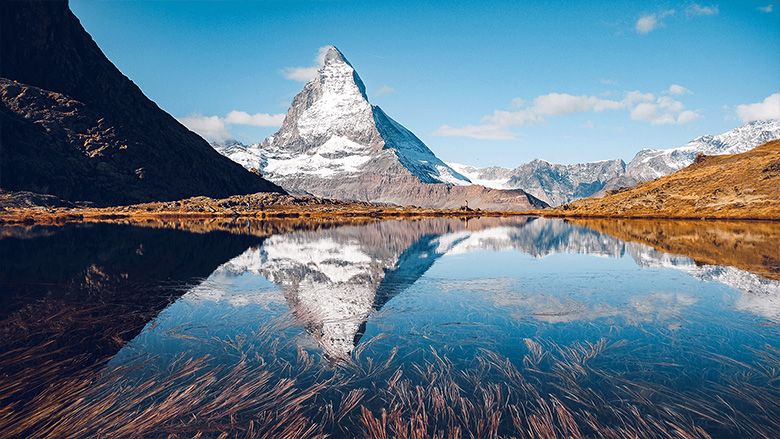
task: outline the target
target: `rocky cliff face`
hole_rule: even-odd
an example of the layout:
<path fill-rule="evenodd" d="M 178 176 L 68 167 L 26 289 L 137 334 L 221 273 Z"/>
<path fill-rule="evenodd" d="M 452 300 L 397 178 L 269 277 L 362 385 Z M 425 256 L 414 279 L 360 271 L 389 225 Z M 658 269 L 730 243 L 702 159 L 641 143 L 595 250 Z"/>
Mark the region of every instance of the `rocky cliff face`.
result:
<path fill-rule="evenodd" d="M 104 204 L 114 204 L 175 199 L 198 195 L 218 197 L 263 191 L 277 191 L 281 189 L 216 153 L 205 140 L 188 130 L 149 99 L 107 59 L 63 1 L 8 1 L 3 4 L 0 78 L 0 122 L 2 126 L 2 147 L 0 151 L 0 187 L 7 190 L 23 190 L 53 194 L 70 200 L 86 200 Z"/>
<path fill-rule="evenodd" d="M 710 156 L 743 153 L 772 140 L 780 138 L 780 120 L 764 120 L 751 122 L 724 133 L 699 137 L 680 147 L 669 149 L 645 149 L 636 154 L 626 168 L 625 175 L 607 184 L 607 189 L 614 189 L 633 186 L 637 184 L 671 174 L 694 163 L 697 155 L 702 154 Z"/>
<path fill-rule="evenodd" d="M 612 160 L 566 165 L 554 164 L 541 160 L 535 160 L 512 169 L 499 167 L 488 167 L 482 168 L 450 163 L 450 166 L 469 178 L 472 182 L 495 188 L 505 189 L 520 188 L 553 206 L 567 203 L 577 199 L 603 195 L 605 191 L 634 186 L 639 183 L 671 174 L 693 163 L 698 154 L 719 155 L 745 152 L 771 140 L 780 138 L 780 119 L 752 122 L 720 134 L 699 137 L 681 147 L 669 149 L 643 149 L 627 165 L 621 160 Z"/>
<path fill-rule="evenodd" d="M 642 183 L 634 187 L 612 193 L 603 197 L 579 200 L 557 209 L 558 214 L 569 216 L 608 216 L 659 218 L 780 219 L 780 140 L 774 140 L 740 154 L 704 156 L 691 165 L 670 175 Z"/>
<path fill-rule="evenodd" d="M 533 160 L 514 169 L 495 167 L 478 168 L 466 165 L 449 164 L 454 168 L 461 172 L 473 181 L 489 187 L 505 189 L 517 189 L 521 188 L 536 197 L 553 206 L 569 202 L 575 199 L 588 197 L 598 192 L 611 180 L 625 172 L 625 163 L 621 160 L 611 160 L 567 165 L 550 163 L 542 160 Z"/>
<path fill-rule="evenodd" d="M 368 201 L 441 208 L 456 208 L 467 202 L 474 208 L 511 210 L 545 206 L 540 201 L 521 190 L 503 191 L 474 185 L 465 177 L 440 160 L 419 138 L 369 101 L 362 81 L 353 67 L 334 46 L 325 54 L 323 67 L 294 99 L 280 130 L 260 144 L 239 149 L 216 145 L 217 149 L 247 167 L 260 169 L 263 175 L 289 191 L 345 200 Z"/>

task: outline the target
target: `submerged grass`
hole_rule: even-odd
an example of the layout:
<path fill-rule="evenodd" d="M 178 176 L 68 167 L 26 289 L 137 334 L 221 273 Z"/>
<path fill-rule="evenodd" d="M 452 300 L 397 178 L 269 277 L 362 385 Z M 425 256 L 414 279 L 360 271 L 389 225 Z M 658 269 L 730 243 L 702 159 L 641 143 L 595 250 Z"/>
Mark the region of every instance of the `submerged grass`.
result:
<path fill-rule="evenodd" d="M 641 438 L 773 437 L 780 428 L 780 350 L 770 346 L 752 352 L 751 361 L 703 352 L 689 352 L 707 363 L 706 369 L 682 370 L 674 364 L 645 364 L 620 361 L 641 348 L 621 339 L 556 343 L 550 340 L 525 338 L 517 346 L 517 361 L 490 349 L 480 348 L 466 359 L 456 347 L 400 352 L 407 348 L 382 349 L 383 334 L 361 343 L 348 358 L 326 358 L 316 349 L 305 349 L 296 344 L 295 337 L 283 338 L 279 334 L 291 328 L 288 317 L 264 324 L 250 337 L 239 339 L 209 337 L 190 341 L 208 345 L 212 352 L 224 352 L 226 357 L 178 355 L 172 358 L 141 357 L 115 366 L 99 361 L 65 377 L 61 374 L 79 358 L 58 359 L 48 343 L 0 353 L 0 436 L 13 437 L 225 437 L 278 438 L 359 437 L 382 438 L 447 438 L 552 437 Z M 684 388 L 677 386 L 681 375 L 697 384 Z M 649 370 L 656 379 L 647 379 Z"/>

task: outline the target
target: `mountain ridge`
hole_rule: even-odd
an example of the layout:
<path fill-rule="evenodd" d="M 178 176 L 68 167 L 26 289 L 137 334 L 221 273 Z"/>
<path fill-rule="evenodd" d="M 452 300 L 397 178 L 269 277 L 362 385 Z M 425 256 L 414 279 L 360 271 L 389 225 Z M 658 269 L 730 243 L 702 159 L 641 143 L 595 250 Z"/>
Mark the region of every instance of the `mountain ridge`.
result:
<path fill-rule="evenodd" d="M 601 198 L 582 199 L 555 209 L 549 215 L 584 217 L 687 218 L 757 219 L 780 219 L 780 140 L 774 140 L 745 152 L 735 154 L 706 156 L 700 155 L 693 164 L 670 175 L 642 183 L 634 187 L 611 193 Z"/>
<path fill-rule="evenodd" d="M 628 164 L 619 159 L 570 164 L 557 164 L 539 159 L 511 168 L 493 166 L 481 168 L 460 164 L 450 163 L 451 166 L 472 180 L 490 187 L 508 188 L 522 188 L 538 198 L 554 206 L 593 196 L 602 196 L 609 191 L 631 186 L 670 174 L 693 163 L 698 154 L 715 155 L 745 152 L 768 141 L 780 138 L 780 120 L 763 120 L 750 122 L 720 134 L 700 136 L 680 147 L 664 149 L 641 149 Z"/>
<path fill-rule="evenodd" d="M 0 187 L 7 190 L 47 193 L 74 201 L 90 201 L 104 205 L 179 199 L 197 195 L 219 197 L 263 191 L 282 191 L 279 187 L 255 175 L 214 152 L 205 140 L 187 129 L 152 101 L 106 57 L 63 0 L 47 1 L 4 1 L 0 27 L 2 34 L 0 41 L 3 59 L 0 69 L 0 120 L 3 126 L 0 154 Z"/>
<path fill-rule="evenodd" d="M 473 185 L 468 179 L 442 161 L 414 134 L 369 101 L 362 81 L 354 68 L 336 47 L 330 45 L 325 54 L 323 64 L 315 78 L 308 82 L 294 99 L 280 129 L 261 143 L 248 146 L 235 142 L 225 145 L 214 145 L 216 149 L 248 168 L 256 168 L 266 177 L 292 193 L 304 193 L 322 197 L 351 201 L 365 201 L 436 208 L 457 208 L 465 204 L 473 208 L 496 210 L 522 210 L 535 207 L 546 207 L 545 203 L 519 189 L 505 191 Z"/>

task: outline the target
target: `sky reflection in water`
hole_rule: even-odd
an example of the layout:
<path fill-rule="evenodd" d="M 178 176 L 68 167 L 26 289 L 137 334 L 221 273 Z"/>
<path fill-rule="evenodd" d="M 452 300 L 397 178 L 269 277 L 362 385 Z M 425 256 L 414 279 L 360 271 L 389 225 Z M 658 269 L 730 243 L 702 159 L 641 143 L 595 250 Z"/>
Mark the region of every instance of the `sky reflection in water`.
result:
<path fill-rule="evenodd" d="M 342 399 L 346 393 L 385 385 L 392 372 L 401 371 L 411 384 L 423 384 L 424 379 L 414 379 L 416 366 L 437 364 L 439 354 L 451 370 L 469 372 L 485 366 L 480 358 L 489 352 L 532 375 L 546 364 L 573 386 L 597 390 L 600 399 L 627 398 L 615 389 L 623 380 L 648 384 L 647 402 L 702 400 L 723 396 L 726 381 L 742 373 L 740 362 L 752 373 L 777 366 L 780 316 L 780 282 L 734 267 L 698 264 L 687 256 L 666 254 L 643 244 L 622 241 L 602 232 L 553 219 L 486 219 L 469 220 L 437 219 L 410 222 L 394 221 L 282 233 L 236 245 L 233 256 L 222 262 L 206 278 L 182 284 L 181 295 L 154 318 L 110 359 L 108 370 L 144 360 L 130 375 L 140 380 L 151 374 L 159 374 L 181 359 L 208 356 L 213 366 L 229 366 L 245 357 L 271 363 L 285 361 L 292 365 L 289 375 L 309 384 L 338 375 L 350 375 L 350 364 L 363 365 L 356 377 L 377 364 L 388 363 L 386 370 L 322 391 L 317 407 Z M 771 430 L 778 417 L 754 414 L 752 403 L 736 398 L 730 406 L 741 405 L 743 427 L 728 426 L 715 415 L 691 415 L 702 410 L 692 408 L 676 422 L 703 425 L 714 436 Z M 578 400 L 550 379 L 538 381 L 539 390 L 576 406 Z M 322 429 L 337 435 L 365 426 L 352 411 L 341 422 Z M 763 385 L 769 405 L 778 405 L 778 378 L 769 371 L 766 379 L 750 385 Z M 385 408 L 382 398 L 363 398 L 370 411 Z M 317 366 L 292 374 L 302 355 Z M 680 393 L 673 398 L 652 387 L 656 385 Z M 512 431 L 508 414 L 498 431 Z M 499 372 L 488 370 L 484 383 Z M 506 376 L 500 380 L 512 392 Z"/>

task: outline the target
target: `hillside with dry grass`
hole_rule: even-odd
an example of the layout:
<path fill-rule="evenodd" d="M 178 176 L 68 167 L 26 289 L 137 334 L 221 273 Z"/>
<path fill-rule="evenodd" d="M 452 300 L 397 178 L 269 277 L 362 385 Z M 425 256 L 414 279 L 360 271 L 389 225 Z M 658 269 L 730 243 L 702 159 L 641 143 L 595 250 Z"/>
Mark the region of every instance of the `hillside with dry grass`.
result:
<path fill-rule="evenodd" d="M 780 223 L 773 221 L 758 221 L 752 222 L 723 220 L 715 221 L 688 220 L 628 219 L 579 218 L 571 220 L 573 224 L 580 225 L 610 235 L 623 241 L 635 242 L 649 246 L 663 253 L 687 256 L 700 264 L 709 265 L 732 266 L 771 279 L 780 281 L 780 255 L 778 251 L 780 240 Z"/>
<path fill-rule="evenodd" d="M 465 210 L 459 209 L 435 209 L 412 206 L 405 207 L 379 203 L 338 201 L 308 196 L 298 196 L 274 193 L 258 193 L 218 199 L 200 196 L 176 201 L 143 203 L 123 206 L 97 207 L 87 203 L 71 203 L 52 196 L 25 192 L 0 192 L 0 224 L 38 223 L 43 224 L 59 224 L 71 222 L 112 222 L 130 224 L 154 222 L 158 220 L 191 219 L 249 218 L 266 220 L 275 219 L 305 219 L 311 221 L 322 221 L 366 219 L 429 217 L 463 217 L 519 215 L 525 212 Z"/>
<path fill-rule="evenodd" d="M 765 144 L 745 153 L 719 156 L 700 156 L 695 163 L 671 175 L 612 193 L 604 197 L 580 200 L 542 214 L 556 216 L 665 218 L 776 219 L 780 220 L 780 141 L 776 140 Z"/>

